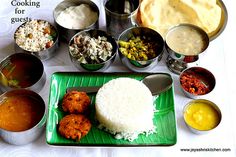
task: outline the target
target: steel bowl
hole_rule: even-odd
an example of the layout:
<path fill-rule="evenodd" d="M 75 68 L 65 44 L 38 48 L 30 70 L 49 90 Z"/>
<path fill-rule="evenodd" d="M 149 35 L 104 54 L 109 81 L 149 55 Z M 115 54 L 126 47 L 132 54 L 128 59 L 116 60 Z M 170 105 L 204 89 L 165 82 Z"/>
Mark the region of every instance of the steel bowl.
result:
<path fill-rule="evenodd" d="M 64 41 L 69 42 L 72 37 L 77 33 L 83 30 L 92 29 L 98 29 L 99 27 L 99 9 L 97 5 L 93 2 L 89 0 L 65 0 L 67 1 L 63 1 L 57 5 L 53 12 L 53 15 L 55 23 L 60 35 L 60 39 Z M 72 6 L 79 6 L 81 4 L 86 4 L 90 6 L 93 11 L 97 12 L 98 16 L 98 18 L 95 23 L 93 23 L 89 26 L 87 28 L 81 29 L 72 29 L 66 28 L 61 25 L 57 22 L 57 18 L 61 12 L 68 8 Z"/>
<path fill-rule="evenodd" d="M 118 0 L 120 1 L 114 0 L 104 0 L 104 5 L 106 21 L 106 28 L 108 33 L 112 35 L 115 39 L 118 39 L 119 35 L 125 30 L 136 25 L 135 21 L 136 17 L 140 2 L 137 0 L 136 1 L 132 0 Z"/>
<path fill-rule="evenodd" d="M 17 89 L 3 93 L 0 97 L 0 102 L 4 101 L 7 97 L 12 97 L 21 95 L 24 96 L 30 97 L 38 101 L 41 106 L 39 107 L 43 115 L 40 120 L 36 125 L 29 129 L 24 131 L 11 131 L 0 128 L 0 135 L 2 139 L 6 142 L 10 144 L 17 145 L 24 145 L 30 143 L 35 140 L 41 135 L 44 130 L 46 121 L 46 107 L 44 101 L 41 97 L 41 96 L 34 92 L 29 90 L 23 89 Z"/>
<path fill-rule="evenodd" d="M 107 41 L 111 43 L 113 48 L 112 50 L 112 54 L 110 58 L 107 61 L 99 63 L 100 64 L 85 64 L 80 62 L 77 58 L 73 57 L 69 48 L 69 55 L 72 62 L 77 69 L 81 71 L 93 71 L 100 72 L 104 71 L 112 64 L 115 59 L 115 58 L 117 51 L 117 44 L 114 38 L 106 33 L 107 32 L 100 30 L 96 29 L 92 29 L 90 30 L 86 30 L 79 32 L 73 36 L 69 43 L 69 47 L 74 41 L 74 39 L 75 37 L 80 35 L 93 37 L 98 38 L 98 36 L 103 36 L 107 38 Z"/>
<path fill-rule="evenodd" d="M 197 61 L 199 59 L 199 55 L 204 52 L 208 48 L 210 40 L 207 34 L 204 30 L 197 26 L 190 24 L 180 24 L 175 26 L 174 26 L 169 29 L 165 38 L 165 48 L 168 54 L 171 58 L 176 60 L 177 61 L 185 63 L 191 63 Z M 168 46 L 168 38 L 170 38 L 173 32 L 179 30 L 177 29 L 185 28 L 183 27 L 189 28 L 195 30 L 200 34 L 201 34 L 203 39 L 205 42 L 205 44 L 203 50 L 197 55 L 184 55 L 180 53 L 175 51 L 169 44 Z"/>
<path fill-rule="evenodd" d="M 35 51 L 37 52 L 31 51 L 26 50 L 19 46 L 16 42 L 16 37 L 14 33 L 14 37 L 15 42 L 14 46 L 15 50 L 18 54 L 18 52 L 20 53 L 24 52 L 22 53 L 28 53 L 36 56 L 43 61 L 46 60 L 50 59 L 51 58 L 56 55 L 57 51 L 56 51 L 59 46 L 59 35 L 57 30 L 53 25 L 48 22 L 52 27 L 55 30 L 56 34 L 53 45 L 50 47 L 44 50 L 40 51 Z M 16 29 L 15 34 L 19 28 L 24 26 L 27 22 L 26 22 L 22 24 Z M 46 20 L 42 20 L 38 19 L 37 21 L 44 21 Z"/>
<path fill-rule="evenodd" d="M 0 82 L 0 88 L 3 92 L 21 88 L 32 90 L 36 92 L 39 92 L 43 87 L 46 81 L 46 75 L 44 71 L 44 67 L 42 61 L 37 57 L 33 55 L 26 53 L 15 53 L 13 54 L 8 56 L 0 62 L 0 70 L 7 80 L 7 84 L 2 84 L 4 83 Z M 16 80 L 26 81 L 30 82 L 21 86 L 15 84 Z M 15 73 L 14 75 L 12 74 L 11 76 L 11 73 Z M 19 81 L 18 84 L 20 84 Z"/>
<path fill-rule="evenodd" d="M 179 79 L 180 85 L 183 92 L 186 96 L 193 99 L 197 99 L 202 98 L 206 96 L 212 92 L 215 86 L 216 82 L 216 80 L 213 74 L 208 70 L 204 68 L 200 67 L 190 67 L 185 70 L 180 74 Z M 206 88 L 206 92 L 202 92 L 201 94 L 200 90 L 202 90 L 201 86 L 195 85 L 199 83 L 202 84 L 203 88 Z M 192 81 L 193 79 L 191 81 L 186 79 L 186 76 L 188 76 L 188 78 L 195 78 L 194 81 Z M 189 91 L 193 91 L 194 89 L 194 93 Z"/>
<path fill-rule="evenodd" d="M 221 111 L 220 110 L 218 106 L 214 103 L 208 100 L 204 99 L 196 99 L 198 100 L 194 100 L 190 101 L 187 105 L 186 104 L 183 110 L 183 113 L 184 121 L 186 125 L 193 133 L 198 134 L 205 134 L 210 132 L 216 129 L 219 124 L 220 124 L 222 117 Z M 202 103 L 206 104 L 210 106 L 217 112 L 217 115 L 219 119 L 218 125 L 217 123 L 212 129 L 206 130 L 200 130 L 190 125 L 186 119 L 185 114 L 188 112 L 186 112 L 188 108 L 189 107 L 193 104 L 195 103 Z"/>
<path fill-rule="evenodd" d="M 130 59 L 123 54 L 122 54 L 120 50 L 119 51 L 120 46 L 118 46 L 118 50 L 120 58 L 122 63 L 131 70 L 137 72 L 146 72 L 149 70 L 153 69 L 162 58 L 163 51 L 164 47 L 164 41 L 160 34 L 157 32 L 149 28 L 145 27 L 132 27 L 122 32 L 120 36 L 119 37 L 118 41 L 127 41 L 132 37 L 140 36 L 144 36 L 147 37 L 147 41 L 151 41 L 151 42 L 155 41 L 158 45 L 159 46 L 155 49 L 156 57 L 145 61 L 139 60 L 141 61 Z"/>

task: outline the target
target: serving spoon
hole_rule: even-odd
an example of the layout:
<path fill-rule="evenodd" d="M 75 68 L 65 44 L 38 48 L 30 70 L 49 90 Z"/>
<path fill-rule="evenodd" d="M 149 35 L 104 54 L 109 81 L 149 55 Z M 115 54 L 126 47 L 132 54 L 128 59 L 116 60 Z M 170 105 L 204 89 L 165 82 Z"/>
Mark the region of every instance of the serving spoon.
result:
<path fill-rule="evenodd" d="M 142 83 L 143 83 L 148 87 L 154 97 L 154 95 L 159 95 L 161 93 L 166 91 L 171 87 L 173 82 L 172 78 L 169 74 L 165 73 L 157 73 L 155 74 L 151 74 L 143 78 Z M 67 88 L 67 92 L 73 91 L 77 91 L 89 93 L 95 93 L 103 86 L 92 86 L 84 87 L 80 86 L 82 87 L 69 87 Z"/>
<path fill-rule="evenodd" d="M 0 83 L 5 86 L 8 86 L 8 80 L 4 74 L 3 75 L 2 71 L 0 71 Z"/>

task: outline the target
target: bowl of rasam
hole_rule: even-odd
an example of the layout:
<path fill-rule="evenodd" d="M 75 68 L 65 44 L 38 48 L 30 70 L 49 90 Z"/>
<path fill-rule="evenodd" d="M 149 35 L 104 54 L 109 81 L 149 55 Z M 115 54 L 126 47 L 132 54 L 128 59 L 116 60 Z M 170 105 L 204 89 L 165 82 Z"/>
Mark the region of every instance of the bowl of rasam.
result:
<path fill-rule="evenodd" d="M 26 53 L 15 53 L 13 54 L 8 56 L 0 62 L 1 79 L 2 78 L 4 78 L 5 82 L 0 82 L 0 88 L 3 92 L 8 91 L 15 89 L 27 89 L 32 90 L 36 92 L 39 92 L 43 87 L 46 81 L 46 75 L 44 71 L 44 67 L 42 61 L 37 57 L 33 55 Z"/>

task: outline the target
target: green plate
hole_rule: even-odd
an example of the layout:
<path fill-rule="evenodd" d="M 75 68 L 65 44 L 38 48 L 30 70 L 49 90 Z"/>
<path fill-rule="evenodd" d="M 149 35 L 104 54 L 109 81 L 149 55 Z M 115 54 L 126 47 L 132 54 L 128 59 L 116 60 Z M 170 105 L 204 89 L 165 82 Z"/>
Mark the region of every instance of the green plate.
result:
<path fill-rule="evenodd" d="M 138 80 L 142 80 L 146 76 L 151 74 L 143 73 L 91 73 L 61 72 L 57 72 L 52 75 L 50 88 L 48 110 L 48 116 L 46 130 L 46 139 L 47 143 L 51 145 L 66 146 L 167 146 L 174 145 L 177 140 L 176 124 L 174 104 L 174 100 L 173 87 L 164 93 L 160 94 L 158 98 L 155 102 L 156 109 L 158 110 L 155 114 L 154 120 L 153 120 L 156 127 L 156 133 L 152 134 L 148 136 L 143 135 L 139 135 L 137 139 L 131 142 L 124 140 L 120 139 L 116 139 L 109 133 L 104 131 L 97 128 L 97 123 L 94 118 L 95 112 L 94 106 L 95 98 L 95 94 L 88 94 L 92 101 L 92 105 L 90 105 L 90 119 L 92 123 L 92 127 L 88 134 L 79 141 L 70 140 L 63 137 L 57 132 L 58 124 L 61 119 L 65 114 L 61 107 L 62 98 L 66 92 L 66 87 L 81 86 L 95 86 L 102 85 L 112 79 L 120 77 L 128 77 L 133 78 Z"/>

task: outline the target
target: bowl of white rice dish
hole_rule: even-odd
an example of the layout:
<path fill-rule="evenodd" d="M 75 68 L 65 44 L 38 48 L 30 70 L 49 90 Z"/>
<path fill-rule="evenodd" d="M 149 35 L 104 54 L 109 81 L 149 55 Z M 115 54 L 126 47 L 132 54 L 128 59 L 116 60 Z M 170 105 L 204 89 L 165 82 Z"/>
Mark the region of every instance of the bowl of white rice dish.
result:
<path fill-rule="evenodd" d="M 149 135 L 155 133 L 155 127 L 153 121 L 155 108 L 153 104 L 153 97 L 150 91 L 147 86 L 146 86 L 141 82 L 135 79 L 129 78 L 118 78 L 110 81 L 103 85 L 99 90 L 96 96 L 95 105 L 96 114 L 96 118 L 99 123 L 99 128 L 104 130 L 114 135 L 115 139 L 124 139 L 130 141 L 137 139 L 139 134 L 144 134 Z"/>
<path fill-rule="evenodd" d="M 59 45 L 58 38 L 58 33 L 56 28 L 51 24 L 47 21 L 38 19 L 34 19 L 24 23 L 17 28 L 14 34 L 15 44 L 15 51 L 18 52 L 22 52 L 31 54 L 36 56 L 42 60 L 46 60 L 56 55 L 56 49 L 57 49 Z"/>

